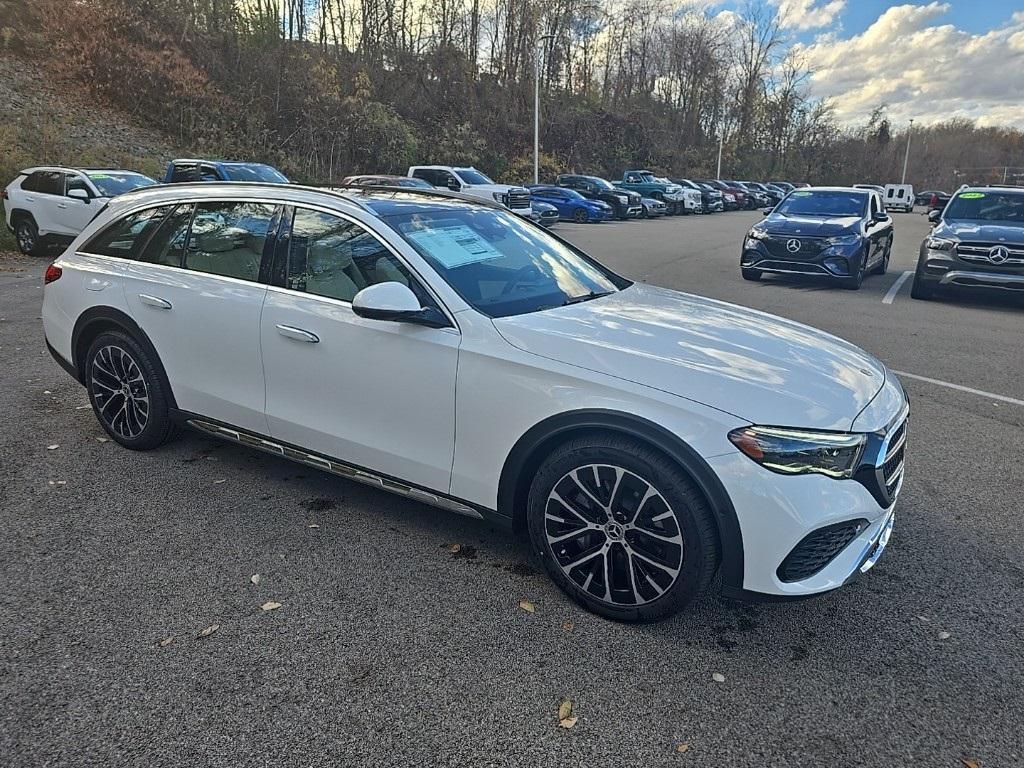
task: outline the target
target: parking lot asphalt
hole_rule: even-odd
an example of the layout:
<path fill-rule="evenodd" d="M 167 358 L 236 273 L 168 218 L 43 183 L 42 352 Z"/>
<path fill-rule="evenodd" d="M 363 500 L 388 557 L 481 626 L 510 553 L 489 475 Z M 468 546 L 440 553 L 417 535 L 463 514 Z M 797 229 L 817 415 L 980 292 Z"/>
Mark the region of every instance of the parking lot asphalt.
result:
<path fill-rule="evenodd" d="M 0 765 L 564 766 L 1024 766 L 1024 553 L 1023 498 L 1024 356 L 1021 337 L 1024 302 L 993 295 L 914 302 L 907 282 L 889 294 L 903 270 L 911 270 L 927 226 L 921 215 L 896 215 L 896 247 L 889 275 L 868 277 L 858 293 L 802 278 L 743 282 L 738 269 L 739 244 L 755 213 L 595 225 L 561 224 L 557 231 L 629 277 L 762 309 L 817 326 L 857 343 L 900 372 L 913 403 L 909 466 L 890 548 L 870 574 L 838 592 L 799 603 L 745 604 L 710 595 L 668 622 L 638 627 L 612 623 L 580 611 L 542 574 L 525 546 L 495 528 L 190 432 L 159 451 L 135 454 L 105 441 L 81 388 L 61 371 L 45 351 L 39 319 L 43 262 L 6 255 L 0 263 Z M 564 698 L 574 702 L 575 727 L 559 728 L 557 711 Z"/>

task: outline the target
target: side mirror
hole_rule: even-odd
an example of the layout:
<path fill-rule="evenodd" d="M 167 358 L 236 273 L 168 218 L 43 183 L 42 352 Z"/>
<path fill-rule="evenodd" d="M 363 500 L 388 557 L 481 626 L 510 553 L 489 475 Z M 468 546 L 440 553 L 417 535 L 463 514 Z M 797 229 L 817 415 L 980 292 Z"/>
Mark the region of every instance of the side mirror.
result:
<path fill-rule="evenodd" d="M 91 198 L 87 190 L 81 189 L 73 189 L 67 191 L 67 197 L 87 203 L 91 203 Z"/>
<path fill-rule="evenodd" d="M 352 303 L 352 310 L 359 317 L 376 320 L 412 323 L 436 328 L 449 326 L 445 317 L 433 307 L 421 307 L 420 302 L 410 288 L 402 283 L 393 281 L 371 285 L 359 291 L 354 297 Z"/>
<path fill-rule="evenodd" d="M 447 188 L 452 191 L 459 192 L 461 189 L 461 185 L 459 181 L 455 178 L 449 177 L 446 183 Z"/>
<path fill-rule="evenodd" d="M 774 210 L 774 206 L 770 207 L 767 207 L 763 209 L 762 208 L 762 213 L 765 217 L 766 216 L 770 215 L 773 211 Z"/>
<path fill-rule="evenodd" d="M 938 209 L 933 209 L 928 212 L 927 217 L 928 221 L 934 225 L 938 223 L 941 217 L 942 210 Z"/>
<path fill-rule="evenodd" d="M 872 220 L 875 222 L 887 222 L 890 218 L 889 214 L 886 211 L 882 210 L 880 211 L 875 211 L 872 215 Z"/>

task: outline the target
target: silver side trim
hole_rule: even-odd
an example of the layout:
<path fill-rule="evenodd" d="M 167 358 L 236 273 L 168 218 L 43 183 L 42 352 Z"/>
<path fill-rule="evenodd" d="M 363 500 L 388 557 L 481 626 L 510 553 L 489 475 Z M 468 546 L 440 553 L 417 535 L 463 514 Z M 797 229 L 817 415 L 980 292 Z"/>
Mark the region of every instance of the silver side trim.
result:
<path fill-rule="evenodd" d="M 459 514 L 478 519 L 483 519 L 483 515 L 475 509 L 452 499 L 365 471 L 321 455 L 285 446 L 252 434 L 199 419 L 191 419 L 186 422 L 191 426 L 205 433 L 274 454 L 362 483 Z"/>
<path fill-rule="evenodd" d="M 987 273 L 962 270 L 953 270 L 944 274 L 940 280 L 943 285 L 952 284 L 968 286 L 976 286 L 981 283 L 986 287 L 1008 290 L 1024 290 L 1024 274 Z"/>

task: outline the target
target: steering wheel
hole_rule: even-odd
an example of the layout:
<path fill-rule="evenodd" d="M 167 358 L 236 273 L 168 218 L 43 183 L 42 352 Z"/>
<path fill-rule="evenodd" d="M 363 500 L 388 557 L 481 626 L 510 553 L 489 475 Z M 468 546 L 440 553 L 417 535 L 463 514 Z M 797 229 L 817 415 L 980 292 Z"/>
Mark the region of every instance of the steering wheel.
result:
<path fill-rule="evenodd" d="M 540 271 L 535 264 L 531 263 L 517 269 L 510 278 L 500 293 L 501 296 L 508 296 L 516 286 L 524 282 L 530 277 L 535 277 L 540 275 Z"/>

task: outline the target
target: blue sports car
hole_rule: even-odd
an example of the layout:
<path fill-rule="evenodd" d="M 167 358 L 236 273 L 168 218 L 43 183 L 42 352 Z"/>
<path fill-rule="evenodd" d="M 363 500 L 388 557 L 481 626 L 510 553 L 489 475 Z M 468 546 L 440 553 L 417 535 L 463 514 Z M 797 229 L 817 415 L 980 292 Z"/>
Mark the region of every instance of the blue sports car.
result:
<path fill-rule="evenodd" d="M 614 217 L 614 212 L 611 206 L 600 200 L 587 199 L 574 190 L 556 186 L 544 185 L 529 185 L 532 197 L 537 200 L 553 205 L 558 211 L 560 219 L 573 221 L 581 223 L 603 221 Z"/>

